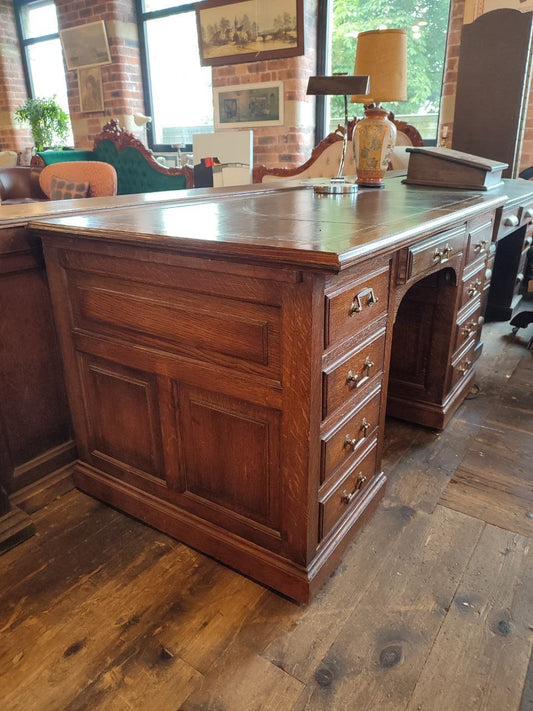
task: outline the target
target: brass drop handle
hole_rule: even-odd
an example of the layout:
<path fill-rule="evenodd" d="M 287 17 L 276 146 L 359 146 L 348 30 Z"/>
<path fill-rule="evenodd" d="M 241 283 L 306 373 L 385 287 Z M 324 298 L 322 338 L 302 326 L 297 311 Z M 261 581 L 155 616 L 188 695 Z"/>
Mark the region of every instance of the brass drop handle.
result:
<path fill-rule="evenodd" d="M 515 215 L 509 215 L 511 216 L 507 216 L 504 220 L 504 226 L 510 227 L 514 227 L 518 225 L 519 224 L 519 220 L 517 216 Z"/>
<path fill-rule="evenodd" d="M 479 293 L 482 286 L 482 282 L 479 280 L 477 280 L 471 284 L 468 288 L 468 295 L 471 297 L 478 294 Z"/>
<path fill-rule="evenodd" d="M 435 263 L 442 263 L 447 262 L 453 252 L 453 248 L 446 244 L 446 246 L 441 250 L 437 248 L 435 251 L 433 259 Z"/>
<path fill-rule="evenodd" d="M 364 374 L 362 378 L 358 373 L 355 373 L 351 370 L 348 371 L 346 379 L 346 384 L 350 387 L 355 386 L 355 388 L 359 388 L 364 382 L 369 379 L 370 375 L 370 370 L 374 365 L 369 356 L 366 356 L 363 366 L 362 371 Z"/>
<path fill-rule="evenodd" d="M 480 242 L 476 243 L 474 247 L 474 251 L 481 253 L 485 251 L 486 251 L 487 244 L 488 244 L 486 240 L 481 240 Z"/>
<path fill-rule="evenodd" d="M 368 478 L 361 473 L 358 476 L 355 486 L 354 490 L 349 494 L 345 489 L 343 492 L 341 498 L 342 503 L 349 504 L 352 500 L 362 488 L 367 479 Z"/>
<path fill-rule="evenodd" d="M 477 329 L 478 324 L 476 320 L 473 320 L 469 323 L 464 325 L 463 330 L 464 335 L 468 335 Z"/>
<path fill-rule="evenodd" d="M 463 375 L 468 371 L 472 364 L 472 360 L 467 359 L 459 369 L 460 374 Z"/>
<path fill-rule="evenodd" d="M 353 450 L 355 450 L 359 442 L 366 437 L 368 431 L 371 427 L 371 424 L 363 417 L 361 424 L 359 432 L 362 432 L 362 436 L 360 440 L 359 437 L 350 437 L 350 434 L 346 435 L 344 442 L 344 448 L 350 448 Z"/>
<path fill-rule="evenodd" d="M 349 315 L 351 316 L 355 313 L 360 313 L 363 309 L 363 301 L 367 296 L 366 305 L 371 306 L 379 301 L 372 288 L 365 288 L 360 292 L 356 295 L 350 307 Z"/>

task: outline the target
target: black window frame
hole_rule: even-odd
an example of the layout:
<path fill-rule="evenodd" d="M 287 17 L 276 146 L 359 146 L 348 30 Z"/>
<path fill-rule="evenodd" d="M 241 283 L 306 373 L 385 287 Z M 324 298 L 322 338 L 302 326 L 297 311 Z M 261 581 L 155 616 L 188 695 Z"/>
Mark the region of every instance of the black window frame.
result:
<path fill-rule="evenodd" d="M 141 71 L 144 99 L 144 111 L 147 116 L 153 116 L 153 99 L 151 89 L 149 60 L 147 48 L 147 42 L 146 25 L 147 21 L 186 13 L 195 12 L 197 3 L 193 2 L 181 5 L 175 5 L 171 7 L 160 10 L 152 11 L 145 11 L 143 0 L 135 0 L 137 19 L 141 65 Z M 176 148 L 169 144 L 156 144 L 154 141 L 154 134 L 152 120 L 146 126 L 146 132 L 148 145 L 151 150 L 155 152 L 177 152 Z M 192 151 L 192 144 L 185 144 L 180 149 L 181 151 L 188 152 Z"/>
<path fill-rule="evenodd" d="M 33 82 L 30 69 L 30 63 L 28 57 L 28 47 L 40 43 L 60 38 L 59 32 L 43 35 L 33 38 L 25 38 L 22 17 L 22 11 L 25 6 L 39 3 L 42 0 L 13 0 L 17 33 L 21 54 L 23 71 L 27 93 L 30 98 L 36 98 Z M 55 1 L 51 0 L 52 3 L 55 7 Z"/>

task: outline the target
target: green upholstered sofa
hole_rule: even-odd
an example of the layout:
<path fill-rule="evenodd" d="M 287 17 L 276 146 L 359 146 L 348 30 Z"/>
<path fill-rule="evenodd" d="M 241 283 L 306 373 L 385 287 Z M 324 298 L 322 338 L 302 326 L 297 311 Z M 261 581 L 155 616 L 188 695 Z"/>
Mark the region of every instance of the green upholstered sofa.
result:
<path fill-rule="evenodd" d="M 158 163 L 152 152 L 128 131 L 119 127 L 118 120 L 112 119 L 95 139 L 93 151 L 63 149 L 38 152 L 31 160 L 32 167 L 44 167 L 55 162 L 90 160 L 96 160 L 109 163 L 117 170 L 118 195 L 192 188 L 194 172 L 191 167 L 177 168 L 168 168 Z"/>

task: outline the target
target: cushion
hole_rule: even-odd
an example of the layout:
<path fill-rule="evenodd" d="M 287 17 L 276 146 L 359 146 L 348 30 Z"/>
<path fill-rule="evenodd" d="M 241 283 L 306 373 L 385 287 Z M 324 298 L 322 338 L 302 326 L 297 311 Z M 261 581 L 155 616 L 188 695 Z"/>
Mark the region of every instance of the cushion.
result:
<path fill-rule="evenodd" d="M 76 181 L 58 177 L 54 175 L 51 179 L 50 184 L 50 199 L 53 200 L 84 198 L 88 196 L 90 185 L 89 181 Z"/>

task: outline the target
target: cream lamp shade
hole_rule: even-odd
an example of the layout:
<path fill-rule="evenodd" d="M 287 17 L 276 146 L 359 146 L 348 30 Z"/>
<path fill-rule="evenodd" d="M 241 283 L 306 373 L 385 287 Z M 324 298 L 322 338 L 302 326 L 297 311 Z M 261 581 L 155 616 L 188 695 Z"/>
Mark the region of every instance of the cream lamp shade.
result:
<path fill-rule="evenodd" d="M 369 94 L 351 95 L 351 103 L 376 104 L 388 101 L 405 101 L 407 97 L 407 31 L 400 29 L 388 29 L 384 30 L 374 30 L 358 33 L 354 73 L 356 75 L 369 75 L 370 79 Z"/>

